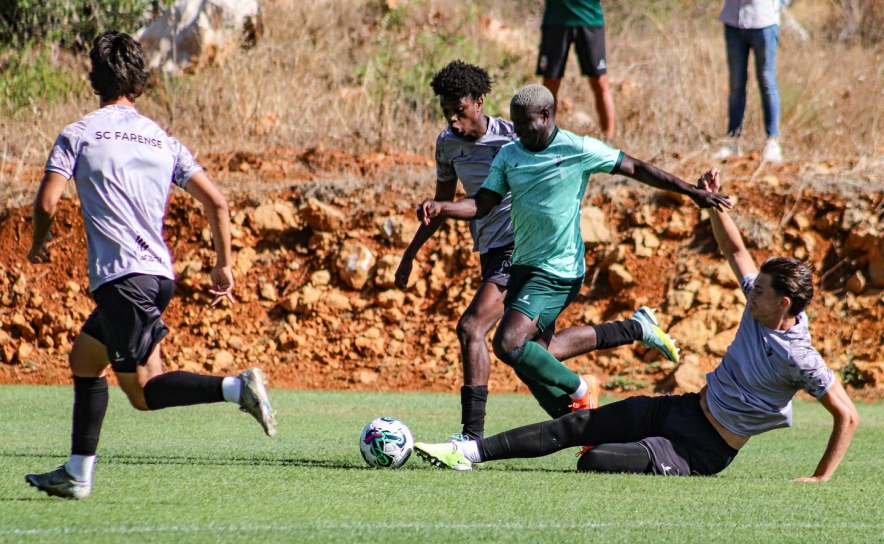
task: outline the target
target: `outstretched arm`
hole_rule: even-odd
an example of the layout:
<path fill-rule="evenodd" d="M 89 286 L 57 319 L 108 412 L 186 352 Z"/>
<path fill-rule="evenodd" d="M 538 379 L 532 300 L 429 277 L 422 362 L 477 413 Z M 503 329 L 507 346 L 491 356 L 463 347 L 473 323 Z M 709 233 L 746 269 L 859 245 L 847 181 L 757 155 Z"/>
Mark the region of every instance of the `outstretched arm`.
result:
<path fill-rule="evenodd" d="M 421 223 L 411 242 L 405 251 L 395 274 L 395 285 L 400 288 L 406 288 L 413 266 L 413 261 L 417 253 L 427 240 L 431 238 L 441 226 L 446 218 L 442 217 L 437 217 L 431 220 L 429 224 Z M 447 201 L 449 202 L 454 200 L 457 184 L 456 180 L 448 182 L 437 180 L 434 201 L 440 202 Z"/>
<path fill-rule="evenodd" d="M 460 220 L 480 219 L 488 215 L 494 207 L 502 201 L 503 195 L 487 189 L 482 188 L 472 197 L 467 197 L 455 202 L 424 201 L 418 208 L 418 219 L 428 226 L 435 217 L 448 217 Z"/>
<path fill-rule="evenodd" d="M 732 207 L 728 197 L 724 195 L 701 190 L 687 183 L 679 178 L 652 165 L 625 154 L 616 172 L 652 187 L 682 194 L 690 197 L 700 208 L 713 208 L 719 210 L 727 209 Z"/>
<path fill-rule="evenodd" d="M 710 220 L 712 225 L 714 236 L 719 247 L 726 258 L 738 281 L 749 274 L 757 274 L 758 270 L 755 261 L 746 248 L 740 232 L 726 210 L 711 209 L 710 214 Z M 720 172 L 714 168 L 704 174 L 698 182 L 698 188 L 716 194 L 721 188 Z"/>
<path fill-rule="evenodd" d="M 819 399 L 822 404 L 833 416 L 833 428 L 825 451 L 812 477 L 804 477 L 795 479 L 795 481 L 808 482 L 817 482 L 829 480 L 836 470 L 850 446 L 855 430 L 859 423 L 859 416 L 855 407 L 840 383 L 836 380 L 827 393 Z"/>
<path fill-rule="evenodd" d="M 31 247 L 26 258 L 33 263 L 45 262 L 49 260 L 46 244 L 51 238 L 50 230 L 53 223 L 58 204 L 63 193 L 67 180 L 64 176 L 52 171 L 46 171 L 42 180 L 35 199 L 32 218 L 33 224 L 33 234 Z"/>
<path fill-rule="evenodd" d="M 211 275 L 213 286 L 208 292 L 215 296 L 212 305 L 219 303 L 222 299 L 226 298 L 232 303 L 236 302 L 233 296 L 234 281 L 232 269 L 232 254 L 229 207 L 226 199 L 219 190 L 204 172 L 200 171 L 193 175 L 185 186 L 185 190 L 201 203 L 205 208 L 213 238 L 216 254 L 216 263 L 212 270 Z"/>

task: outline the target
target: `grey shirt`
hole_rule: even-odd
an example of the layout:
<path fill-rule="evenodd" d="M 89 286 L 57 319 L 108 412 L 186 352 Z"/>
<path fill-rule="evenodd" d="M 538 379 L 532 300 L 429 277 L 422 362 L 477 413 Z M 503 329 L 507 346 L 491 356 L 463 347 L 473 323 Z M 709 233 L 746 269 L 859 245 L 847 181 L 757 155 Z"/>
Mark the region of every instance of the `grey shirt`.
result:
<path fill-rule="evenodd" d="M 502 146 L 516 139 L 512 124 L 508 121 L 492 117 L 487 117 L 487 133 L 475 141 L 468 141 L 453 134 L 449 126 L 437 137 L 435 158 L 436 162 L 437 180 L 441 182 L 455 182 L 459 178 L 468 196 L 475 196 L 488 175 L 491 164 Z M 514 239 L 513 224 L 510 218 L 511 194 L 507 193 L 502 200 L 485 218 L 469 221 L 470 230 L 474 243 L 473 250 L 483 254 L 492 249 L 511 245 Z"/>
<path fill-rule="evenodd" d="M 56 140 L 44 169 L 74 179 L 81 203 L 87 238 L 88 268 L 91 291 L 107 282 L 131 273 L 155 275 L 174 279 L 170 253 L 163 237 L 163 219 L 172 182 L 182 188 L 195 173 L 202 170 L 188 150 L 150 119 L 128 106 L 110 105 L 88 114 L 64 129 Z"/>
<path fill-rule="evenodd" d="M 785 331 L 769 329 L 750 315 L 748 303 L 735 338 L 718 367 L 707 375 L 707 400 L 711 413 L 726 429 L 740 436 L 753 436 L 770 430 L 792 426 L 792 397 L 801 389 L 817 399 L 824 396 L 834 382 L 834 374 L 826 365 L 819 353 L 812 346 L 805 313 L 798 314 L 796 325 Z M 741 280 L 742 289 L 747 295 L 753 289 L 756 275 L 748 275 Z"/>
<path fill-rule="evenodd" d="M 725 0 L 720 16 L 719 21 L 729 26 L 742 29 L 758 29 L 780 24 L 780 13 L 783 7 L 791 2 L 783 0 Z"/>

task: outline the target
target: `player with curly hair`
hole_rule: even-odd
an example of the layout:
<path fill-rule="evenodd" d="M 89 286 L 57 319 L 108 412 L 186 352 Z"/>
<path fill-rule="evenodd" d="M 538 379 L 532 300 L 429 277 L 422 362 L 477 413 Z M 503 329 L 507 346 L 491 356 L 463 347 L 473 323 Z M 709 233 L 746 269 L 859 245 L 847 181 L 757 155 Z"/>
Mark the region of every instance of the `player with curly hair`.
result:
<path fill-rule="evenodd" d="M 468 195 L 475 195 L 488 175 L 492 161 L 502 147 L 516 138 L 511 122 L 483 114 L 484 98 L 491 90 L 492 80 L 484 69 L 456 59 L 434 75 L 430 83 L 448 125 L 437 138 L 435 156 L 437 178 L 435 200 L 454 201 L 458 178 Z M 458 438 L 482 438 L 484 431 L 490 364 L 489 352 L 485 339 L 488 332 L 502 316 L 504 299 L 513 249 L 513 226 L 510 216 L 510 195 L 507 194 L 485 217 L 469 223 L 474 251 L 480 252 L 481 282 L 468 308 L 460 318 L 456 328 L 463 363 L 464 383 L 461 390 L 463 432 L 452 435 Z M 395 275 L 396 285 L 401 289 L 407 287 L 416 254 L 441 226 L 445 220 L 439 218 L 419 228 L 403 256 Z"/>

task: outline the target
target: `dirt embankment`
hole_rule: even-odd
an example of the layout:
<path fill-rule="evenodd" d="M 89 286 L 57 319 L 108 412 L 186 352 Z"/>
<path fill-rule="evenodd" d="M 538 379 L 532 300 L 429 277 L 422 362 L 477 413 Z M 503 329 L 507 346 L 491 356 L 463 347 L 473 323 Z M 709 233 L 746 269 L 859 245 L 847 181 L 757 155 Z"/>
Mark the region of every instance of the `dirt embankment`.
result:
<path fill-rule="evenodd" d="M 257 365 L 266 368 L 275 386 L 320 389 L 455 391 L 463 383 L 455 324 L 475 292 L 478 257 L 470 251 L 466 223 L 449 222 L 420 253 L 409 288 L 401 291 L 392 286 L 392 273 L 417 224 L 407 210 L 423 196 L 391 191 L 368 194 L 365 188 L 395 165 L 428 166 L 427 157 L 373 155 L 356 157 L 343 152 L 316 149 L 272 151 L 264 155 L 218 154 L 203 159 L 214 173 L 259 171 L 263 180 L 285 180 L 286 188 L 255 196 L 232 195 L 238 304 L 210 309 L 205 291 L 213 258 L 206 220 L 198 204 L 180 191 L 171 198 L 165 232 L 176 261 L 176 297 L 164 317 L 172 332 L 163 345 L 167 368 L 222 374 Z M 584 231 L 587 242 L 587 281 L 581 296 L 560 316 L 559 327 L 624 318 L 642 303 L 659 308 L 661 322 L 683 346 L 682 362 L 676 366 L 637 345 L 576 358 L 568 363 L 577 371 L 598 373 L 608 390 L 620 393 L 681 390 L 699 387 L 703 373 L 714 366 L 733 337 L 742 307 L 742 296 L 718 254 L 705 214 L 684 198 L 615 184 L 588 197 Z M 739 199 L 734 215 L 760 259 L 776 253 L 809 260 L 816 268 L 817 296 L 809 312 L 816 346 L 858 397 L 879 398 L 884 392 L 884 364 L 879 352 L 884 332 L 884 244 L 876 229 L 883 196 L 870 194 L 850 202 L 838 195 L 796 190 L 800 168 L 784 167 L 779 173 L 751 182 L 734 181 L 727 189 Z M 24 259 L 30 239 L 30 207 L 7 208 L 0 217 L 0 383 L 69 383 L 66 356 L 79 327 L 92 308 L 85 268 L 85 235 L 77 200 L 64 200 L 57 217 L 50 264 L 32 265 Z M 362 177 L 364 183 L 329 196 L 302 182 L 324 174 Z M 490 387 L 495 392 L 526 391 L 507 366 L 494 360 Z M 727 163 L 732 179 L 748 179 L 757 165 L 750 160 Z"/>

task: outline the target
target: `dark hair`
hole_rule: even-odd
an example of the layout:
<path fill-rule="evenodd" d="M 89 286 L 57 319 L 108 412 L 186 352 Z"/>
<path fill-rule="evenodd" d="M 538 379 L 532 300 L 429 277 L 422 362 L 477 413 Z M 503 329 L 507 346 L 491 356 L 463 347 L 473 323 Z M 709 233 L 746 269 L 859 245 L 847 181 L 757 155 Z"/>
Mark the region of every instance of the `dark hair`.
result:
<path fill-rule="evenodd" d="M 430 83 L 431 88 L 436 96 L 446 96 L 460 99 L 470 95 L 475 100 L 489 93 L 491 89 L 492 82 L 488 73 L 482 68 L 465 63 L 456 59 L 434 75 Z"/>
<path fill-rule="evenodd" d="M 106 31 L 94 39 L 90 53 L 91 69 L 89 77 L 92 86 L 103 101 L 110 101 L 124 96 L 131 100 L 138 98 L 147 84 L 149 72 L 141 45 L 128 34 L 114 31 Z"/>
<path fill-rule="evenodd" d="M 812 300 L 814 293 L 811 275 L 811 267 L 805 263 L 792 258 L 782 257 L 773 257 L 765 260 L 759 271 L 770 276 L 772 289 L 779 295 L 789 297 L 792 301 L 788 313 L 792 316 L 796 316 L 806 309 Z"/>

